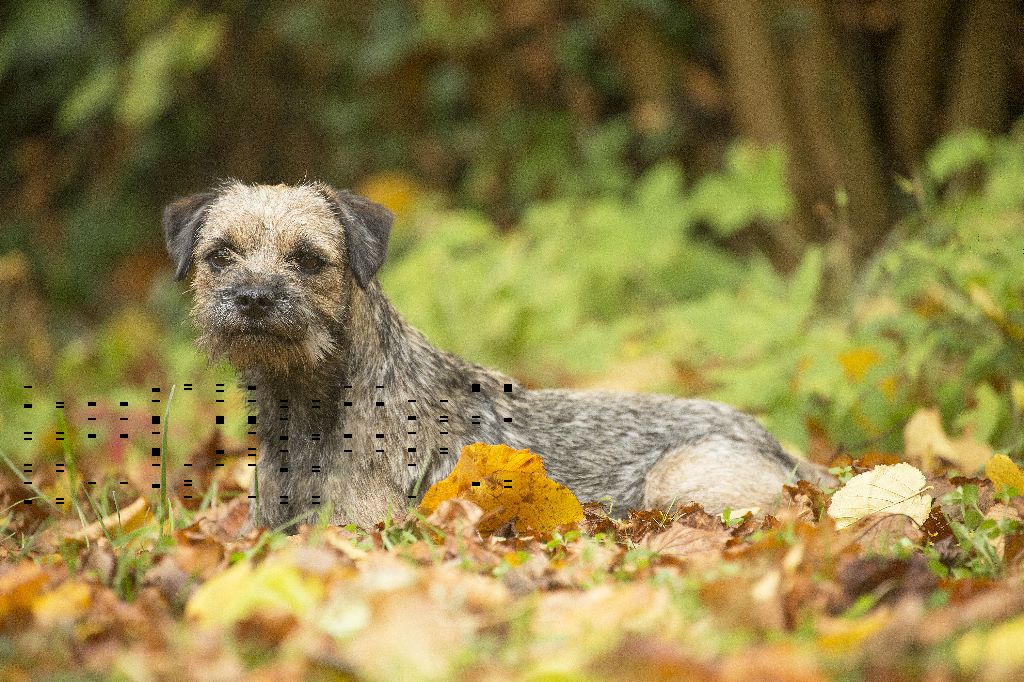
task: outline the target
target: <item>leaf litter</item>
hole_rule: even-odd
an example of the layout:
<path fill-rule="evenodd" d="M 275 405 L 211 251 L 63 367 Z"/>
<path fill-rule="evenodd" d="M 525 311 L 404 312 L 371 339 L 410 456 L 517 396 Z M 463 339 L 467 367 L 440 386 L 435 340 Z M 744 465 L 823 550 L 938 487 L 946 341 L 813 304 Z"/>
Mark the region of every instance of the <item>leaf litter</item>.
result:
<path fill-rule="evenodd" d="M 778 508 L 712 515 L 693 503 L 662 510 L 633 510 L 616 519 L 600 501 L 579 501 L 545 474 L 541 458 L 530 452 L 479 444 L 466 448 L 453 474 L 428 491 L 420 508 L 372 528 L 302 525 L 293 537 L 247 526 L 248 501 L 232 460 L 203 475 L 218 491 L 203 505 L 178 503 L 182 523 L 169 535 L 143 495 L 83 527 L 70 518 L 48 524 L 33 515 L 0 545 L 0 628 L 6 641 L 0 671 L 4 679 L 54 677 L 76 669 L 89 676 L 140 679 L 555 679 L 586 680 L 907 679 L 1019 679 L 1024 667 L 1016 642 L 1024 624 L 1021 470 L 1012 459 L 998 454 L 983 464 L 986 479 L 946 475 L 943 466 L 961 466 L 940 452 L 929 476 L 889 452 L 846 463 L 852 473 L 837 490 L 823 490 L 803 480 L 783 489 Z"/>

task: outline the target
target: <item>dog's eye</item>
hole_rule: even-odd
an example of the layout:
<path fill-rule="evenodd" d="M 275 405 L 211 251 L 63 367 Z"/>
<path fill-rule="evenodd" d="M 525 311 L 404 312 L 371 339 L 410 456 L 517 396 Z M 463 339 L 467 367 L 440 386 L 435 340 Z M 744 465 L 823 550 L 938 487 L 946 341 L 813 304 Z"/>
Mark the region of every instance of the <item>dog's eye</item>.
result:
<path fill-rule="evenodd" d="M 324 259 L 315 253 L 307 252 L 301 252 L 294 255 L 292 260 L 304 274 L 315 274 L 322 270 L 326 263 Z"/>
<path fill-rule="evenodd" d="M 207 260 L 214 270 L 217 271 L 226 267 L 232 262 L 232 258 L 230 250 L 226 248 L 220 248 L 208 256 Z"/>

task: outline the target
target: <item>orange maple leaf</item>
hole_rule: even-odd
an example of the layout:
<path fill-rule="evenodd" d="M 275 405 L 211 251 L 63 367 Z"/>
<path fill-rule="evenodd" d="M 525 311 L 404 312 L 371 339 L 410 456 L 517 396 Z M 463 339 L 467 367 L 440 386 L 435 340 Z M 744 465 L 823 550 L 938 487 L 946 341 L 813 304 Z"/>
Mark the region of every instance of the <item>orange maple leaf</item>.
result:
<path fill-rule="evenodd" d="M 548 478 L 541 457 L 526 449 L 516 450 L 506 445 L 491 445 L 476 443 L 464 447 L 454 469 L 448 477 L 434 484 L 427 492 L 420 506 L 421 512 L 428 516 L 445 500 L 456 497 L 471 501 L 484 510 L 485 516 L 477 528 L 483 533 L 491 533 L 510 521 L 518 533 L 547 532 L 561 525 L 583 520 L 582 506 L 568 488 Z"/>

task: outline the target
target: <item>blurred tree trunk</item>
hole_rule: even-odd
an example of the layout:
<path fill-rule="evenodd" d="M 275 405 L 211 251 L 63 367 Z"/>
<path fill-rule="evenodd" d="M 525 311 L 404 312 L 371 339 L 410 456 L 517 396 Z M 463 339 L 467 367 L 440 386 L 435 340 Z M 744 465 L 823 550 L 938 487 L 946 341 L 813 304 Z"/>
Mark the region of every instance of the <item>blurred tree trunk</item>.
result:
<path fill-rule="evenodd" d="M 815 192 L 815 181 L 791 113 L 784 84 L 785 74 L 770 25 L 770 11 L 761 0 L 711 0 L 707 6 L 717 30 L 738 132 L 763 144 L 781 146 L 788 154 L 790 180 L 800 201 L 800 212 L 791 223 L 769 233 L 775 243 L 776 256 L 785 264 L 791 265 L 797 262 L 814 230 L 810 210 Z"/>
<path fill-rule="evenodd" d="M 805 19 L 802 30 L 797 33 L 789 50 L 790 82 L 797 95 L 794 99 L 798 104 L 797 123 L 814 151 L 811 159 L 816 180 L 814 201 L 822 204 L 822 215 L 834 203 L 836 190 L 846 191 L 849 200 L 848 221 L 829 221 L 823 237 L 835 241 L 855 261 L 865 258 L 889 230 L 891 219 L 886 162 L 880 153 L 866 102 L 844 54 L 836 27 L 825 0 L 798 0 L 788 3 L 787 10 L 799 12 Z"/>
<path fill-rule="evenodd" d="M 697 0 L 709 18 L 719 44 L 717 52 L 729 83 L 733 120 L 737 133 L 765 144 L 783 146 L 789 158 L 791 186 L 801 205 L 795 224 L 771 231 L 777 263 L 792 264 L 809 242 L 828 243 L 831 264 L 847 272 L 873 253 L 889 232 L 900 203 L 893 172 L 912 176 L 919 171 L 927 150 L 942 132 L 974 127 L 994 132 L 1005 129 L 1012 84 L 1020 79 L 1010 68 L 1015 46 L 1012 26 L 1020 26 L 1022 11 L 1014 0 L 892 0 L 888 2 L 845 2 L 841 0 Z M 845 193 L 849 205 L 833 210 L 837 189 Z"/>
<path fill-rule="evenodd" d="M 1010 27 L 1012 23 L 1013 4 L 1012 0 L 968 0 L 959 34 L 958 48 L 952 74 L 946 123 L 947 129 L 951 131 L 973 128 L 994 131 L 1001 129 L 1005 118 L 1006 91 L 1009 66 Z M 1014 39 L 1018 41 L 1023 37 L 1018 35 Z"/>
<path fill-rule="evenodd" d="M 866 256 L 888 230 L 891 218 L 885 169 L 863 97 L 845 58 L 826 0 L 793 0 L 786 2 L 764 2 L 757 0 L 711 0 L 708 7 L 722 42 L 721 53 L 729 80 L 738 132 L 766 144 L 779 144 L 787 151 L 793 187 L 802 207 L 796 229 L 772 235 L 783 250 L 782 261 L 792 263 L 810 241 L 840 240 L 842 248 L 855 260 Z M 845 224 L 816 217 L 827 215 L 839 189 L 848 193 L 851 230 Z"/>
<path fill-rule="evenodd" d="M 951 6 L 950 0 L 900 0 L 898 7 L 898 25 L 886 55 L 883 86 L 887 104 L 887 125 L 899 161 L 897 167 L 907 175 L 914 173 L 938 130 L 937 120 L 943 79 L 943 59 L 946 55 L 945 45 Z"/>

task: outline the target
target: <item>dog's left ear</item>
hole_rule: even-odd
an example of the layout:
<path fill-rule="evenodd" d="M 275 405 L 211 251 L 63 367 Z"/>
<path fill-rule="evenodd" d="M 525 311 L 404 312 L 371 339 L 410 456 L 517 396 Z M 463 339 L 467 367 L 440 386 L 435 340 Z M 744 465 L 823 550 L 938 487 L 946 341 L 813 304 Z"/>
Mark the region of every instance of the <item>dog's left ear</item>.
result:
<path fill-rule="evenodd" d="M 174 201 L 165 207 L 163 217 L 163 225 L 167 249 L 169 254 L 177 265 L 175 279 L 180 281 L 184 278 L 190 268 L 197 239 L 207 208 L 217 196 L 215 192 L 210 191 L 195 194 Z"/>
<path fill-rule="evenodd" d="M 327 200 L 344 230 L 346 250 L 350 268 L 360 286 L 365 288 L 383 264 L 386 256 L 389 237 L 394 216 L 387 208 L 368 199 L 346 190 L 337 190 L 325 184 L 320 184 L 316 187 Z"/>

